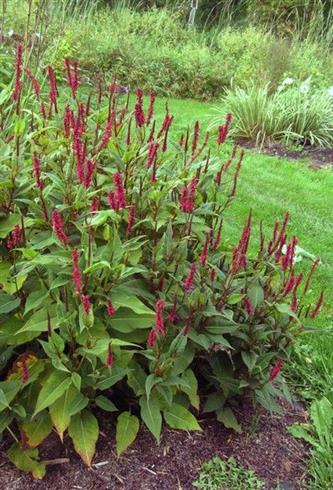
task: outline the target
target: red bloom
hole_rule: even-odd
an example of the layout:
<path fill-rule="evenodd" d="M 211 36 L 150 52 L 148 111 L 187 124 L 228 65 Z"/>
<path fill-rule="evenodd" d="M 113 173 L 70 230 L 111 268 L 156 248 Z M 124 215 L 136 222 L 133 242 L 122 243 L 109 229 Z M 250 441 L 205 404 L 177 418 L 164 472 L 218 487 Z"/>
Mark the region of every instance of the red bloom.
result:
<path fill-rule="evenodd" d="M 61 214 L 56 210 L 53 210 L 52 215 L 52 224 L 54 231 L 56 234 L 59 240 L 66 246 L 68 243 L 68 238 L 66 234 L 64 233 L 63 228 L 63 223 Z"/>
<path fill-rule="evenodd" d="M 200 125 L 199 121 L 196 121 L 195 124 L 194 128 L 194 132 L 192 144 L 192 154 L 193 156 L 197 148 L 199 137 L 200 129 Z"/>
<path fill-rule="evenodd" d="M 225 124 L 218 127 L 218 135 L 217 142 L 219 145 L 224 143 L 228 135 L 230 125 L 232 118 L 232 114 L 228 113 L 226 116 Z"/>
<path fill-rule="evenodd" d="M 119 203 L 117 196 L 117 193 L 114 191 L 110 191 L 108 194 L 108 202 L 111 208 L 117 212 L 118 212 L 120 208 Z"/>
<path fill-rule="evenodd" d="M 86 189 L 88 189 L 90 186 L 92 182 L 92 179 L 95 168 L 95 165 L 93 161 L 91 160 L 87 160 L 86 165 L 86 172 L 84 178 L 83 184 Z"/>
<path fill-rule="evenodd" d="M 114 316 L 116 312 L 116 311 L 111 300 L 111 299 L 107 301 L 107 314 L 110 316 Z"/>
<path fill-rule="evenodd" d="M 149 146 L 147 162 L 146 167 L 148 169 L 154 164 L 157 157 L 157 153 L 159 145 L 160 144 L 153 142 L 155 141 L 151 141 Z"/>
<path fill-rule="evenodd" d="M 78 61 L 74 60 L 75 61 L 68 60 L 70 59 L 65 59 L 64 63 L 65 67 L 67 80 L 69 85 L 71 89 L 73 98 L 75 99 L 76 97 L 77 92 L 79 83 L 78 78 Z"/>
<path fill-rule="evenodd" d="M 175 296 L 172 309 L 169 314 L 168 316 L 168 320 L 172 323 L 176 324 L 178 320 L 177 309 L 177 299 Z"/>
<path fill-rule="evenodd" d="M 244 151 L 242 150 L 241 150 L 235 173 L 234 173 L 232 190 L 231 191 L 230 196 L 233 197 L 236 195 L 237 184 L 239 175 L 241 168 L 244 155 Z"/>
<path fill-rule="evenodd" d="M 23 383 L 26 383 L 29 377 L 28 367 L 26 361 L 25 357 L 22 361 L 22 368 L 21 379 Z"/>
<path fill-rule="evenodd" d="M 109 118 L 106 124 L 104 132 L 100 145 L 100 149 L 103 148 L 105 148 L 108 144 L 112 135 L 113 128 L 115 120 L 115 112 L 113 111 L 112 110 Z"/>
<path fill-rule="evenodd" d="M 195 263 L 193 263 L 187 275 L 183 284 L 183 287 L 186 294 L 188 294 L 193 288 L 194 279 L 196 272 L 196 267 Z"/>
<path fill-rule="evenodd" d="M 232 274 L 238 273 L 242 269 L 246 267 L 246 256 L 249 244 L 250 237 L 251 233 L 251 225 L 252 217 L 250 212 L 250 214 L 247 222 L 244 226 L 240 240 L 237 246 L 234 248 L 230 270 Z"/>
<path fill-rule="evenodd" d="M 124 208 L 126 205 L 126 201 L 125 190 L 124 188 L 121 174 L 117 171 L 113 176 L 113 181 L 116 187 L 116 196 L 119 207 L 119 209 Z"/>
<path fill-rule="evenodd" d="M 136 91 L 136 95 L 135 114 L 135 118 L 137 127 L 141 128 L 145 123 L 145 117 L 143 109 L 143 93 L 142 89 L 138 88 Z"/>
<path fill-rule="evenodd" d="M 91 210 L 92 214 L 94 214 L 99 210 L 100 206 L 100 201 L 98 197 L 96 196 L 94 196 L 91 203 Z"/>
<path fill-rule="evenodd" d="M 40 91 L 41 91 L 39 82 L 38 81 L 33 75 L 30 69 L 27 68 L 26 71 L 27 76 L 31 83 L 33 91 L 38 99 L 40 98 Z"/>
<path fill-rule="evenodd" d="M 23 45 L 19 43 L 16 47 L 15 71 L 15 81 L 14 88 L 12 93 L 12 97 L 13 101 L 17 103 L 17 112 L 18 110 L 19 104 L 22 86 L 21 75 L 22 77 L 22 73 L 23 51 Z"/>
<path fill-rule="evenodd" d="M 223 225 L 223 221 L 221 220 L 216 237 L 215 238 L 212 245 L 213 250 L 215 251 L 217 250 L 219 246 L 221 241 L 222 229 Z"/>
<path fill-rule="evenodd" d="M 10 236 L 7 240 L 6 244 L 8 249 L 10 250 L 19 246 L 24 243 L 24 237 L 22 228 L 18 225 L 16 225 L 13 230 L 10 234 Z"/>
<path fill-rule="evenodd" d="M 181 190 L 180 197 L 180 207 L 182 211 L 187 213 L 191 213 L 193 212 L 196 193 L 197 182 L 197 178 L 193 178 L 192 181 L 186 186 L 185 184 Z"/>
<path fill-rule="evenodd" d="M 135 220 L 135 216 L 136 206 L 134 205 L 132 205 L 129 212 L 129 215 L 127 227 L 127 235 L 128 237 L 131 233 Z"/>
<path fill-rule="evenodd" d="M 311 313 L 310 314 L 310 318 L 313 319 L 317 316 L 322 305 L 324 297 L 324 295 L 323 290 L 320 294 L 319 298 L 315 307 Z"/>
<path fill-rule="evenodd" d="M 156 313 L 155 320 L 155 325 L 154 327 L 157 334 L 162 335 L 165 333 L 165 328 L 163 316 L 163 311 L 165 306 L 165 302 L 163 300 L 159 300 L 156 302 L 155 309 Z"/>
<path fill-rule="evenodd" d="M 319 265 L 320 263 L 320 258 L 317 258 L 314 262 L 307 277 L 306 283 L 304 287 L 304 294 L 307 292 L 311 283 L 312 278 L 315 271 Z"/>
<path fill-rule="evenodd" d="M 206 240 L 202 251 L 199 258 L 200 264 L 203 266 L 205 266 L 207 262 L 208 255 L 209 245 L 211 238 L 211 234 L 209 234 L 206 238 Z"/>
<path fill-rule="evenodd" d="M 36 152 L 34 152 L 33 155 L 33 164 L 32 162 L 33 171 L 36 182 L 37 187 L 41 190 L 44 188 L 44 183 L 42 179 L 41 178 L 41 168 L 40 161 Z"/>
<path fill-rule="evenodd" d="M 157 337 L 156 333 L 154 329 L 155 328 L 152 328 L 149 333 L 147 341 L 147 346 L 150 347 L 154 347 L 156 345 Z"/>
<path fill-rule="evenodd" d="M 56 113 L 58 112 L 57 105 L 57 98 L 59 95 L 57 87 L 57 83 L 55 73 L 52 67 L 48 65 L 47 70 L 47 71 L 49 82 L 49 97 L 51 108 L 54 107 Z"/>
<path fill-rule="evenodd" d="M 277 359 L 270 373 L 269 379 L 271 382 L 280 374 L 282 367 L 282 361 L 281 359 Z"/>
<path fill-rule="evenodd" d="M 156 93 L 152 91 L 149 96 L 150 102 L 147 113 L 146 121 L 147 125 L 149 125 L 153 117 L 154 113 L 154 105 L 156 98 Z"/>
<path fill-rule="evenodd" d="M 251 316 L 254 312 L 253 307 L 248 297 L 245 297 L 243 300 L 243 304 L 246 311 L 249 316 Z"/>
<path fill-rule="evenodd" d="M 106 363 L 108 367 L 111 367 L 113 363 L 113 357 L 111 343 L 110 341 L 108 348 L 108 351 Z"/>
<path fill-rule="evenodd" d="M 81 297 L 83 309 L 85 314 L 88 315 L 90 311 L 91 304 L 90 303 L 90 299 L 88 295 L 82 295 Z"/>
<path fill-rule="evenodd" d="M 72 111 L 68 105 L 65 108 L 64 117 L 63 122 L 64 134 L 67 139 L 68 137 L 69 139 L 72 120 L 74 116 Z"/>
<path fill-rule="evenodd" d="M 80 255 L 77 249 L 73 249 L 72 252 L 72 282 L 74 286 L 76 294 L 81 294 L 82 284 L 81 272 L 79 266 L 79 259 Z"/>
<path fill-rule="evenodd" d="M 215 267 L 213 267 L 210 271 L 210 278 L 212 282 L 214 282 L 216 278 L 217 274 Z"/>

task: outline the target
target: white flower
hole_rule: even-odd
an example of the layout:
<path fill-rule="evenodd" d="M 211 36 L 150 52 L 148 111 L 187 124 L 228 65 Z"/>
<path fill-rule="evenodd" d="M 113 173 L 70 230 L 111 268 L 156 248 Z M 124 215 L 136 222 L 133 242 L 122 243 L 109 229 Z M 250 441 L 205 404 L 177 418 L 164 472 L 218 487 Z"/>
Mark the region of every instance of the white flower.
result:
<path fill-rule="evenodd" d="M 289 77 L 287 77 L 284 81 L 283 79 L 282 85 L 289 85 L 293 84 L 294 80 L 293 78 Z"/>
<path fill-rule="evenodd" d="M 331 87 L 328 87 L 327 92 L 327 94 L 331 97 L 333 97 L 333 86 L 329 86 Z"/>
<path fill-rule="evenodd" d="M 305 94 L 309 92 L 310 88 L 310 84 L 305 82 L 302 84 L 301 85 L 299 89 L 300 93 L 301 93 Z"/>

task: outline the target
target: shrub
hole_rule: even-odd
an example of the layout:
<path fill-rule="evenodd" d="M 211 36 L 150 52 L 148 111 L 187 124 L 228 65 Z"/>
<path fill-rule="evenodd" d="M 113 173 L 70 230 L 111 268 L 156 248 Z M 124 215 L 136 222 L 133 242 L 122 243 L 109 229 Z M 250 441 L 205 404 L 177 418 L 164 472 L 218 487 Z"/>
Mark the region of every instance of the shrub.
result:
<path fill-rule="evenodd" d="M 333 109 L 332 100 L 327 89 L 310 89 L 310 79 L 299 86 L 290 88 L 286 84 L 279 87 L 277 91 L 271 94 L 268 85 L 264 87 L 251 86 L 246 89 L 241 88 L 229 89 L 222 101 L 223 107 L 232 112 L 235 118 L 234 130 L 233 134 L 238 137 L 254 141 L 260 146 L 280 140 L 286 143 L 331 147 L 333 142 Z M 219 119 L 219 115 L 212 124 L 216 126 Z M 285 81 L 294 83 L 291 78 Z"/>
<path fill-rule="evenodd" d="M 159 442 L 163 419 L 173 429 L 201 430 L 193 412 L 200 410 L 200 400 L 204 400 L 203 411 L 216 413 L 221 422 L 237 431 L 241 430 L 228 404 L 229 397 L 251 392 L 265 408 L 280 411 L 274 397 L 288 394 L 281 372 L 282 360 L 286 359 L 294 338 L 305 331 L 303 317 L 317 315 L 322 299 L 310 310 L 304 307 L 304 293 L 300 289 L 301 275 L 296 275 L 294 264 L 297 238 L 287 239 L 288 214 L 281 225 L 277 221 L 271 240 L 261 239 L 260 251 L 250 258 L 248 252 L 252 220 L 251 212 L 234 249 L 226 249 L 221 238 L 224 211 L 235 196 L 243 154 L 235 148 L 230 156 L 222 154 L 230 123 L 230 115 L 218 131 L 219 154 L 212 158 L 199 122 L 178 141 L 169 141 L 169 129 L 173 119 L 168 110 L 160 129 L 153 121 L 155 94 L 151 93 L 149 109 L 144 109 L 141 89 L 137 90 L 134 111 L 120 102 L 126 89 L 113 82 L 107 89 L 100 85 L 96 95 L 78 97 L 78 63 L 66 60 L 66 71 L 71 90 L 58 86 L 53 68 L 48 67 L 48 96 L 30 73 L 29 79 L 22 80 L 22 50 L 18 45 L 14 86 L 2 99 L 3 128 L 2 135 L 0 250 L 1 254 L 0 335 L 2 364 L 0 388 L 1 432 L 7 428 L 16 439 L 7 456 L 20 468 L 41 479 L 45 472 L 45 463 L 39 460 L 38 447 L 54 427 L 62 440 L 66 429 L 84 462 L 90 466 L 99 432 L 94 410 L 96 406 L 108 412 L 120 411 L 116 429 L 117 451 L 120 455 L 134 439 L 139 427 L 138 415 Z M 66 102 L 64 108 L 59 101 L 58 92 Z"/>

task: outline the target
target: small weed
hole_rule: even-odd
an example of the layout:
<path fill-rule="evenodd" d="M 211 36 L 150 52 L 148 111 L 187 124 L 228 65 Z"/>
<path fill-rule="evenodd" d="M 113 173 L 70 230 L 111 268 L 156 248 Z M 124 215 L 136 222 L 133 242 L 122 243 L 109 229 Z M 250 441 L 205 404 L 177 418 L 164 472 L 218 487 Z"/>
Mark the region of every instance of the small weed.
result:
<path fill-rule="evenodd" d="M 259 490 L 263 488 L 264 482 L 260 481 L 252 470 L 249 470 L 239 465 L 233 457 L 232 457 L 225 461 L 218 457 L 214 457 L 213 459 L 203 464 L 201 470 L 199 477 L 193 484 L 194 487 L 204 490 Z"/>

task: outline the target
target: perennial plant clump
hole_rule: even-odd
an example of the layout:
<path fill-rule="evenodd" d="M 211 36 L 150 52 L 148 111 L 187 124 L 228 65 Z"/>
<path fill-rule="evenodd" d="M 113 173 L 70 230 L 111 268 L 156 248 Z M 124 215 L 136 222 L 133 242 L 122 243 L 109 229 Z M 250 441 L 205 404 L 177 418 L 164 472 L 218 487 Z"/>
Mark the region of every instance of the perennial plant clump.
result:
<path fill-rule="evenodd" d="M 163 419 L 172 429 L 201 430 L 194 414 L 200 410 L 216 413 L 220 421 L 240 431 L 227 399 L 250 392 L 267 409 L 280 410 L 275 398 L 288 393 L 280 371 L 296 336 L 305 332 L 304 318 L 317 316 L 323 297 L 316 306 L 306 305 L 305 295 L 317 261 L 302 289 L 303 276 L 295 271 L 296 237 L 288 237 L 288 213 L 280 224 L 277 220 L 271 237 L 261 235 L 258 253 L 248 254 L 252 228 L 251 211 L 233 250 L 223 245 L 223 213 L 235 197 L 244 155 L 242 150 L 223 151 L 232 117 L 228 115 L 216 134 L 217 154 L 213 157 L 208 148 L 209 137 L 198 122 L 175 142 L 170 135 L 173 118 L 168 107 L 161 128 L 154 120 L 155 93 L 151 93 L 146 108 L 142 90 L 137 89 L 134 111 L 125 92 L 114 80 L 109 87 L 98 86 L 97 94 L 80 95 L 79 65 L 71 60 L 64 61 L 69 88 L 58 80 L 54 69 L 47 67 L 48 87 L 44 88 L 23 67 L 24 52 L 18 46 L 13 90 L 1 94 L 0 283 L 0 346 L 1 350 L 0 431 L 8 429 L 15 439 L 7 455 L 20 468 L 42 479 L 46 464 L 38 458 L 38 447 L 54 427 L 62 441 L 66 430 L 85 463 L 91 465 L 99 430 L 94 407 L 110 412 L 120 411 L 116 424 L 116 439 L 118 455 L 134 440 L 139 427 L 138 416 L 159 442 Z"/>

